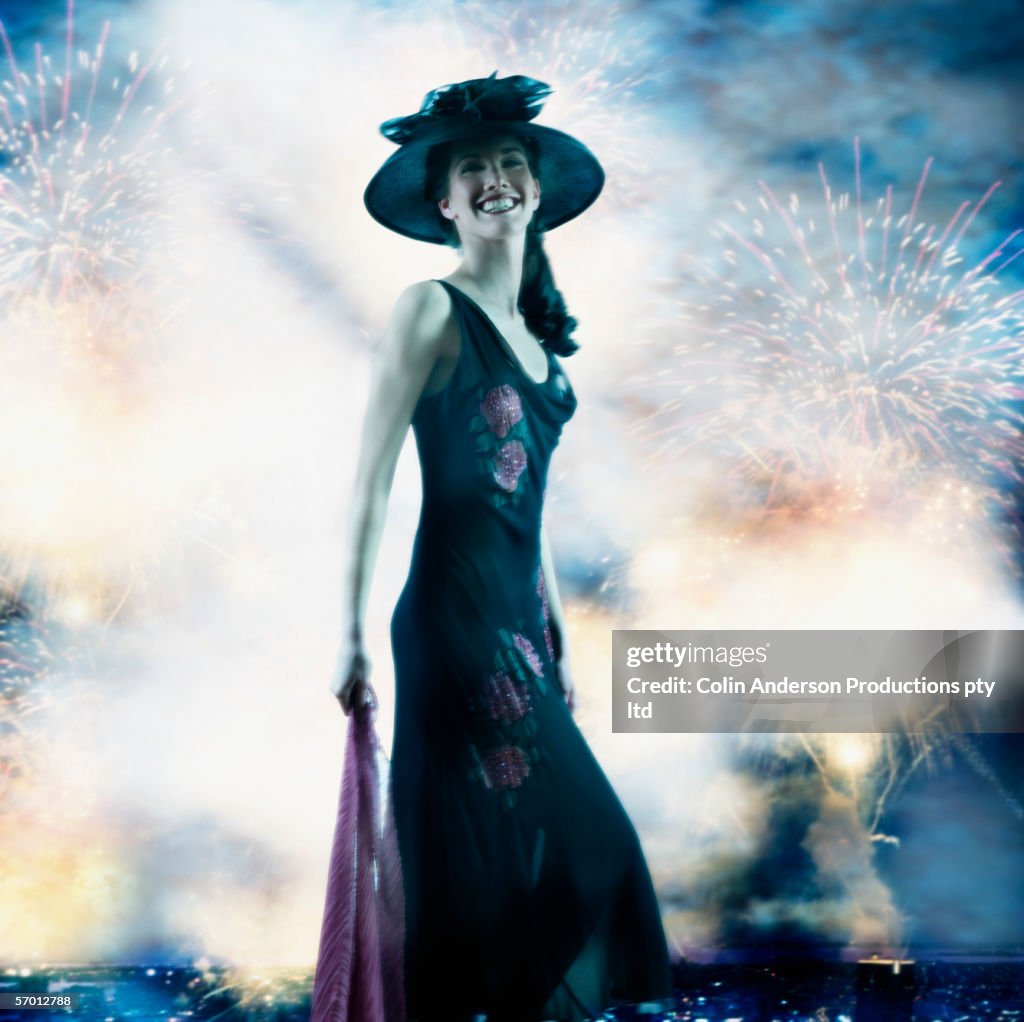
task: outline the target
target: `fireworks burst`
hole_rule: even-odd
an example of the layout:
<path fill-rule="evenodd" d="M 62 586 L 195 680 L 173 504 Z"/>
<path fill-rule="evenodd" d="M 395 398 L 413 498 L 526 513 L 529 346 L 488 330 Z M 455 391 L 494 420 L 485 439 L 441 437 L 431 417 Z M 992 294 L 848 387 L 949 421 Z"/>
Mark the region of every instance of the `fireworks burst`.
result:
<path fill-rule="evenodd" d="M 712 297 L 687 309 L 687 331 L 693 338 L 676 347 L 679 369 L 648 382 L 684 395 L 666 402 L 643 427 L 674 453 L 699 446 L 727 460 L 742 503 L 771 511 L 834 500 L 860 506 L 879 491 L 897 500 L 927 479 L 951 483 L 969 504 L 985 503 L 1008 484 L 1018 483 L 1024 444 L 1019 400 L 1024 394 L 1024 362 L 1020 358 L 1023 290 L 1008 293 L 998 275 L 1020 256 L 1016 230 L 975 264 L 965 260 L 960 242 L 999 183 L 974 204 L 964 202 L 944 226 L 927 225 L 917 216 L 931 161 L 926 163 L 908 211 L 895 212 L 891 185 L 871 211 L 862 202 L 859 143 L 855 143 L 856 193 L 836 196 L 821 164 L 821 209 L 800 221 L 800 202 L 794 194 L 785 205 L 765 183 L 747 231 L 722 223 L 716 235 L 726 243 L 719 270 L 707 262 L 694 279 Z"/>
<path fill-rule="evenodd" d="M 479 51 L 481 34 L 490 39 L 490 56 L 501 74 L 524 73 L 551 83 L 554 92 L 545 106 L 545 118 L 574 125 L 572 130 L 598 153 L 607 172 L 606 195 L 625 207 L 638 204 L 638 185 L 651 171 L 640 155 L 654 148 L 639 141 L 654 130 L 643 97 L 655 85 L 651 69 L 658 65 L 649 58 L 656 39 L 653 30 L 615 4 L 588 12 L 575 3 L 555 2 L 526 4 L 513 10 L 474 3 L 472 17 L 467 17 L 465 5 L 460 4 L 452 25 L 467 28 L 466 50 Z"/>
<path fill-rule="evenodd" d="M 63 52 L 52 60 L 36 42 L 32 74 L 0 24 L 9 78 L 0 84 L 0 306 L 3 331 L 0 433 L 18 440 L 4 447 L 5 500 L 0 508 L 0 574 L 16 592 L 31 584 L 50 610 L 75 623 L 112 619 L 144 572 L 166 549 L 167 526 L 189 499 L 173 489 L 191 476 L 179 442 L 161 447 L 163 341 L 185 301 L 198 266 L 188 229 L 202 185 L 213 176 L 194 164 L 194 138 L 177 138 L 173 175 L 165 172 L 171 144 L 162 138 L 172 117 L 197 94 L 195 79 L 180 97 L 159 47 L 146 62 L 133 52 L 122 65 L 110 55 L 110 23 L 105 23 L 91 52 L 76 48 L 73 0 L 69 0 Z M 209 240 L 224 226 L 220 207 L 203 221 Z M 189 121 L 200 114 L 190 105 Z"/>
<path fill-rule="evenodd" d="M 164 81 L 162 103 L 138 109 L 138 97 L 158 63 L 158 54 L 142 65 L 134 52 L 129 59 L 127 83 L 117 74 L 105 81 L 103 65 L 110 26 L 106 22 L 93 52 L 73 49 L 73 1 L 69 0 L 65 49 L 59 70 L 37 42 L 32 75 L 22 69 L 1 21 L 0 34 L 11 76 L 0 85 L 0 300 L 64 300 L 88 297 L 102 299 L 125 288 L 138 273 L 153 228 L 166 217 L 167 203 L 155 170 L 160 129 L 176 107 L 166 99 L 173 90 L 172 79 Z"/>

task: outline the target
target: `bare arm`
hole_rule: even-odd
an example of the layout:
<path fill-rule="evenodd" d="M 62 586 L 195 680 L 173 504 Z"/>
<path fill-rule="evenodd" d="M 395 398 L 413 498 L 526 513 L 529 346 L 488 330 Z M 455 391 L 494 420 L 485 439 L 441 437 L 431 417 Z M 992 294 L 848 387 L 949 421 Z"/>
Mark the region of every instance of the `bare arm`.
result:
<path fill-rule="evenodd" d="M 568 651 L 563 607 L 560 600 L 549 542 L 546 529 L 542 521 L 540 534 L 541 564 L 548 604 L 549 626 L 551 630 L 555 661 L 560 683 L 570 710 L 575 710 L 575 695 Z"/>
<path fill-rule="evenodd" d="M 440 355 L 452 341 L 453 320 L 450 299 L 440 286 L 428 281 L 409 286 L 399 298 L 374 362 L 369 398 L 361 433 L 359 457 L 349 513 L 343 598 L 343 650 L 338 675 L 331 687 L 346 709 L 354 678 L 350 677 L 353 658 L 361 658 L 363 684 L 369 663 L 362 648 L 366 605 L 398 457 L 406 436 L 415 406 Z"/>

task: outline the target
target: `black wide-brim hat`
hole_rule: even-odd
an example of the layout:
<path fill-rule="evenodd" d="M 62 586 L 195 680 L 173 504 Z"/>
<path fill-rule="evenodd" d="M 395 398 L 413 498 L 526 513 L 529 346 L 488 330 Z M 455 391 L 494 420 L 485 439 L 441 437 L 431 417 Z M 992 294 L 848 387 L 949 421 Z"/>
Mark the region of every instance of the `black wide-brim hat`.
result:
<path fill-rule="evenodd" d="M 445 245 L 450 238 L 441 225 L 434 201 L 425 194 L 427 153 L 434 145 L 475 137 L 507 134 L 532 140 L 540 154 L 537 176 L 541 183 L 541 201 L 533 219 L 544 230 L 550 230 L 578 216 L 596 200 L 604 184 L 604 171 L 594 154 L 578 140 L 555 129 L 532 123 L 550 89 L 546 84 L 521 75 L 497 79 L 495 71 L 490 77 L 449 85 L 428 93 L 418 113 L 384 122 L 379 130 L 400 147 L 378 170 L 364 192 L 364 202 L 372 217 L 385 227 L 417 240 Z"/>

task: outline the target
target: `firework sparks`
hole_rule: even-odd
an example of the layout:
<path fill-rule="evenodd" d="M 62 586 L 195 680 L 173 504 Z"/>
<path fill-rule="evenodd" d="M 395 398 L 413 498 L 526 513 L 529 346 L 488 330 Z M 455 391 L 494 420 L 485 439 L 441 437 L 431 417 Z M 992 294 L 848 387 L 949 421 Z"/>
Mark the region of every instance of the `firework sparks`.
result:
<path fill-rule="evenodd" d="M 32 784 L 35 775 L 46 759 L 46 746 L 43 736 L 43 722 L 46 712 L 54 703 L 48 686 L 57 665 L 64 658 L 53 651 L 53 636 L 43 622 L 35 617 L 22 602 L 3 592 L 0 596 L 0 822 L 11 823 L 15 818 L 12 806 L 18 793 Z"/>
<path fill-rule="evenodd" d="M 822 202 L 804 219 L 796 195 L 785 205 L 764 182 L 754 214 L 738 202 L 737 209 L 751 218 L 747 231 L 722 223 L 716 235 L 726 243 L 719 269 L 709 262 L 695 274 L 698 285 L 716 291 L 706 304 L 687 308 L 687 329 L 695 339 L 675 348 L 685 389 L 674 372 L 647 383 L 683 394 L 664 403 L 642 427 L 673 453 L 705 444 L 727 458 L 744 503 L 772 511 L 804 504 L 860 507 L 880 489 L 897 501 L 926 479 L 953 481 L 970 504 L 986 504 L 1007 483 L 1019 482 L 1024 440 L 1019 400 L 1024 394 L 1024 366 L 1019 357 L 1024 291 L 1008 292 L 998 275 L 1021 255 L 1016 230 L 976 263 L 968 262 L 960 247 L 965 234 L 998 185 L 994 184 L 976 204 L 963 203 L 943 227 L 918 221 L 918 209 L 931 162 L 926 164 L 907 213 L 894 213 L 892 188 L 868 211 L 862 200 L 859 147 L 856 143 L 856 192 L 836 196 L 821 164 Z"/>
<path fill-rule="evenodd" d="M 657 38 L 654 30 L 615 5 L 588 12 L 575 3 L 554 2 L 527 4 L 512 11 L 474 3 L 472 17 L 467 17 L 465 5 L 460 5 L 461 15 L 452 21 L 456 28 L 466 27 L 466 51 L 480 50 L 481 38 L 489 39 L 490 58 L 503 74 L 518 71 L 551 82 L 554 92 L 545 106 L 545 116 L 556 122 L 572 123 L 574 131 L 598 152 L 607 172 L 606 197 L 626 207 L 640 204 L 640 185 L 652 172 L 641 154 L 653 151 L 654 126 L 643 97 L 654 90 L 654 63 L 648 59 Z"/>
<path fill-rule="evenodd" d="M 159 46 L 147 62 L 133 52 L 123 65 L 110 57 L 110 25 L 105 23 L 91 52 L 76 48 L 73 3 L 69 0 L 63 52 L 52 60 L 36 42 L 33 73 L 28 73 L 0 22 L 9 78 L 0 85 L 0 306 L 3 331 L 0 433 L 18 441 L 4 446 L 3 471 L 8 483 L 0 511 L 0 571 L 15 591 L 30 584 L 65 621 L 81 624 L 113 618 L 145 572 L 166 550 L 166 525 L 193 513 L 192 496 L 161 485 L 168 477 L 167 447 L 157 450 L 167 401 L 159 388 L 169 358 L 162 347 L 202 265 L 190 245 L 188 226 L 211 175 L 182 157 L 194 149 L 195 138 L 179 138 L 173 174 L 167 174 L 169 147 L 161 138 L 170 120 L 197 92 L 195 79 L 180 97 Z M 204 240 L 218 239 L 225 220 L 216 201 L 204 221 Z M 172 454 L 181 471 L 176 484 L 191 473 L 179 430 Z M 200 114 L 190 106 L 190 122 Z"/>
<path fill-rule="evenodd" d="M 125 85 L 119 75 L 103 80 L 110 23 L 105 24 L 93 52 L 73 48 L 73 1 L 69 0 L 63 66 L 55 71 L 51 57 L 36 43 L 33 74 L 22 69 L 1 21 L 0 34 L 11 76 L 0 85 L 0 298 L 9 303 L 28 298 L 56 300 L 106 296 L 125 288 L 138 272 L 152 230 L 166 215 L 166 203 L 154 168 L 161 128 L 175 107 L 167 101 L 138 112 L 136 99 L 158 62 L 158 53 L 143 65 L 134 53 L 128 63 L 129 79 Z M 165 95 L 173 90 L 173 82 L 164 82 Z"/>

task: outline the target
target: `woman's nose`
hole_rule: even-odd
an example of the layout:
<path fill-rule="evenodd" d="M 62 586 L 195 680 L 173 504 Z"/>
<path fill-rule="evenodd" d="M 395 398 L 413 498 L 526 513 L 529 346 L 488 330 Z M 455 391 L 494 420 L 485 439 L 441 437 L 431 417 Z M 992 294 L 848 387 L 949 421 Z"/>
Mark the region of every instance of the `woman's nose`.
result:
<path fill-rule="evenodd" d="M 487 164 L 487 172 L 486 177 L 488 187 L 499 187 L 506 183 L 506 179 L 501 168 L 500 163 L 492 162 Z"/>

